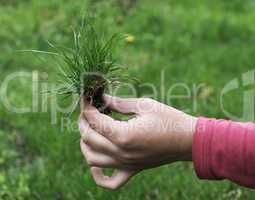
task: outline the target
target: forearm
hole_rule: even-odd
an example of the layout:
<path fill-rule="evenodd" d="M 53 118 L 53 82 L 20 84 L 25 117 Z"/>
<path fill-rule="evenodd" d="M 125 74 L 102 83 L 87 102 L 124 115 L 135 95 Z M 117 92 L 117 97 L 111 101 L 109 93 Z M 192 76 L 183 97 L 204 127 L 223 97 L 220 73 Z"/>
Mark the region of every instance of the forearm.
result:
<path fill-rule="evenodd" d="M 193 160 L 198 177 L 202 179 L 212 179 L 216 180 L 223 179 L 228 179 L 241 185 L 253 188 L 255 188 L 255 125 L 253 124 L 236 123 L 231 121 L 199 118 L 193 140 Z"/>

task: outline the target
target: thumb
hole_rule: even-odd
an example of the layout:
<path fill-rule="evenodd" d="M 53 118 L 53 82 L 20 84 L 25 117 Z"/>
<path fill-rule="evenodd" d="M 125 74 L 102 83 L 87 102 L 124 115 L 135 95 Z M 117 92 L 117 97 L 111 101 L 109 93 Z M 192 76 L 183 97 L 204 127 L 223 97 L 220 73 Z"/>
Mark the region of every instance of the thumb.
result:
<path fill-rule="evenodd" d="M 115 97 L 108 95 L 104 95 L 104 99 L 106 106 L 110 108 L 112 110 L 118 112 L 122 114 L 138 114 L 138 107 L 139 99 L 137 98 L 128 98 L 124 99 L 124 98 Z"/>

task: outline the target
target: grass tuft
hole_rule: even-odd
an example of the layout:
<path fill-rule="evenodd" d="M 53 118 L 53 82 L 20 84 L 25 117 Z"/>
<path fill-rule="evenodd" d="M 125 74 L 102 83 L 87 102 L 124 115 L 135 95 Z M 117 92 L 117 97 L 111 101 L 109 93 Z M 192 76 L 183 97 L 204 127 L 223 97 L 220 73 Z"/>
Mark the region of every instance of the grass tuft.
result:
<path fill-rule="evenodd" d="M 59 66 L 59 86 L 54 90 L 51 93 L 68 97 L 69 96 L 78 94 L 79 98 L 77 102 L 83 97 L 90 100 L 94 106 L 104 113 L 109 113 L 110 111 L 105 106 L 103 99 L 103 94 L 108 91 L 110 87 L 112 88 L 123 83 L 125 83 L 136 80 L 129 77 L 126 72 L 127 68 L 119 65 L 113 55 L 113 51 L 114 49 L 124 37 L 120 34 L 113 34 L 110 38 L 106 39 L 95 30 L 93 24 L 89 23 L 83 25 L 77 30 L 73 30 L 73 44 L 71 48 L 55 45 L 49 42 L 50 47 L 54 49 L 54 52 L 49 52 L 33 50 L 30 50 L 30 52 L 52 55 L 57 57 L 61 64 Z"/>

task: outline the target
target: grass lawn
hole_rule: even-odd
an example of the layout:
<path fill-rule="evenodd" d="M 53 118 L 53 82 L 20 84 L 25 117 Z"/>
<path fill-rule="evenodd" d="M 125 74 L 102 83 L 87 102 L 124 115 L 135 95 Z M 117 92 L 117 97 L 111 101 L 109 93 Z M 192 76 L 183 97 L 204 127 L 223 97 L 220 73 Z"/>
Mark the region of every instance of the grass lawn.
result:
<path fill-rule="evenodd" d="M 112 192 L 96 187 L 91 177 L 89 170 L 79 149 L 79 134 L 76 129 L 77 111 L 71 117 L 72 124 L 68 124 L 68 128 L 61 130 L 61 113 L 56 114 L 56 124 L 52 125 L 54 117 L 54 111 L 51 106 L 56 100 L 39 93 L 38 99 L 39 110 L 20 114 L 12 112 L 6 108 L 4 85 L 8 76 L 16 72 L 23 72 L 28 76 L 10 81 L 7 94 L 8 102 L 17 107 L 32 107 L 32 85 L 36 84 L 28 74 L 33 73 L 39 77 L 39 91 L 48 83 L 54 83 L 56 79 L 58 70 L 51 57 L 44 56 L 40 58 L 30 53 L 20 53 L 15 50 L 28 49 L 49 50 L 47 40 L 57 44 L 70 45 L 71 41 L 72 28 L 81 22 L 83 15 L 89 10 L 96 14 L 98 23 L 106 35 L 119 32 L 133 36 L 135 40 L 131 43 L 125 42 L 115 52 L 121 63 L 127 64 L 130 68 L 130 74 L 140 79 L 142 83 L 148 83 L 153 84 L 159 93 L 155 98 L 160 101 L 186 111 L 197 116 L 202 116 L 221 118 L 229 118 L 222 111 L 220 104 L 220 93 L 222 88 L 233 79 L 240 78 L 243 73 L 254 69 L 255 65 L 255 2 L 251 0 L 234 0 L 230 1 L 216 0 L 163 0 L 159 1 L 147 0 L 110 0 L 106 1 L 100 0 L 12 0 L 6 1 L 0 0 L 0 94 L 1 98 L 0 103 L 0 199 L 14 200 L 43 199 L 117 199 L 121 200 L 136 199 L 237 199 L 254 199 L 255 195 L 253 191 L 238 186 L 227 181 L 216 182 L 200 181 L 195 175 L 192 164 L 180 163 L 151 170 L 145 171 L 131 180 L 125 187 L 118 191 Z M 242 93 L 245 88 L 240 88 L 227 95 L 224 100 L 227 110 L 241 117 L 243 105 Z M 166 99 L 166 92 L 169 88 L 177 83 L 185 84 L 189 88 L 203 84 L 201 88 L 186 98 Z M 172 92 L 179 95 L 187 94 L 186 88 L 177 86 Z M 138 87 L 139 95 L 146 95 L 150 91 L 144 87 Z M 162 87 L 161 72 L 165 72 L 164 87 Z M 119 93 L 128 94 L 127 89 L 123 88 Z M 197 104 L 194 104 L 193 98 L 197 99 Z"/>

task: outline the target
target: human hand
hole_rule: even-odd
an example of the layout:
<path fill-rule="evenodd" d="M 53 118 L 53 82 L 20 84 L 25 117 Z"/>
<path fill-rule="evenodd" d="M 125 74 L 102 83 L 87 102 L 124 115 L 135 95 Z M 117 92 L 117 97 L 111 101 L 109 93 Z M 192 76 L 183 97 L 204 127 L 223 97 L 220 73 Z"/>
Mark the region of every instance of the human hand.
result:
<path fill-rule="evenodd" d="M 121 121 L 115 120 L 110 117 L 99 112 L 96 108 L 85 102 L 85 108 L 81 114 L 80 119 L 79 126 L 81 134 L 81 149 L 86 158 L 88 163 L 91 167 L 92 174 L 97 184 L 105 188 L 114 189 L 118 188 L 128 181 L 131 177 L 142 170 L 159 166 L 177 161 L 188 161 L 192 159 L 192 139 L 197 120 L 196 118 L 154 100 L 145 98 L 135 99 L 123 99 L 106 95 L 104 98 L 106 105 L 111 109 L 124 115 L 133 114 L 136 116 L 127 121 Z M 111 168 L 116 169 L 112 177 L 103 176 L 102 168 Z"/>

